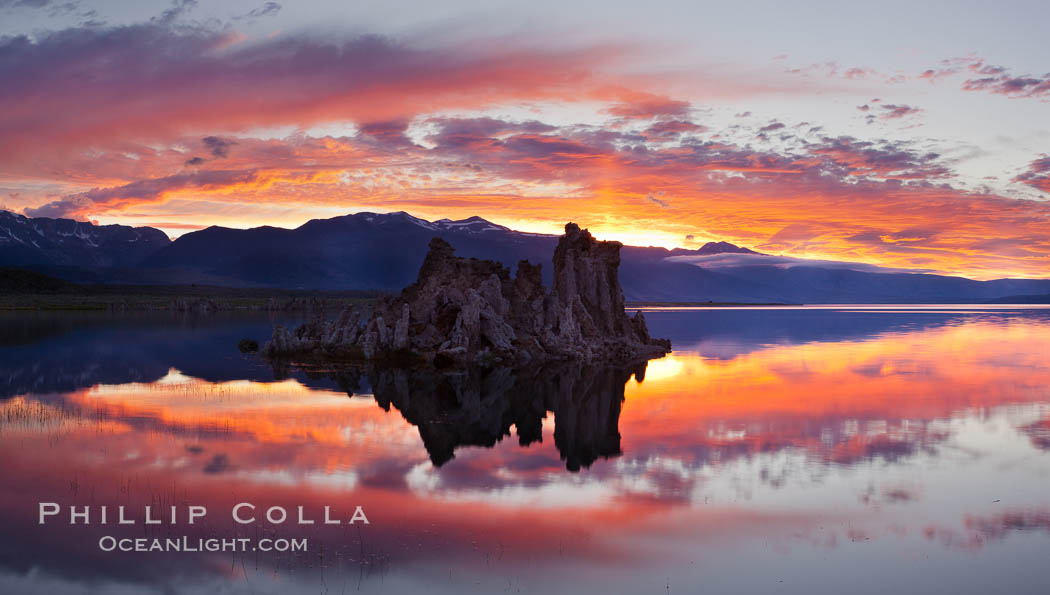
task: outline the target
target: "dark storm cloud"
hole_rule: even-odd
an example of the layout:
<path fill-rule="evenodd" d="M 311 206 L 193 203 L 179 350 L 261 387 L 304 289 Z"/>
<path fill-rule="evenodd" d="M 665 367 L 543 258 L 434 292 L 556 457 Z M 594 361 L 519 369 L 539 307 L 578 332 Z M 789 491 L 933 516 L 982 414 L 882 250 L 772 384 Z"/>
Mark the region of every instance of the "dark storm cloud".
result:
<path fill-rule="evenodd" d="M 224 158 L 228 157 L 230 147 L 236 144 L 236 142 L 215 136 L 207 136 L 202 139 L 202 142 L 212 155 L 213 157 L 220 158 Z"/>

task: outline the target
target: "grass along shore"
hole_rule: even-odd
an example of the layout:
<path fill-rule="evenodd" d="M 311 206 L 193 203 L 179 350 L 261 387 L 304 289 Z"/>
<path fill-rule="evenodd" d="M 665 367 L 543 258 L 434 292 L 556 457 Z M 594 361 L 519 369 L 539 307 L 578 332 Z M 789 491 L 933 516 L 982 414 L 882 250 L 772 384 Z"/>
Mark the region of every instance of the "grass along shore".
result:
<path fill-rule="evenodd" d="M 237 288 L 202 285 L 97 285 L 77 284 L 39 273 L 22 269 L 0 268 L 0 310 L 171 311 L 200 312 L 238 310 L 277 311 L 294 311 L 318 308 L 341 308 L 351 304 L 370 302 L 383 294 L 375 291 L 331 291 L 264 288 Z"/>

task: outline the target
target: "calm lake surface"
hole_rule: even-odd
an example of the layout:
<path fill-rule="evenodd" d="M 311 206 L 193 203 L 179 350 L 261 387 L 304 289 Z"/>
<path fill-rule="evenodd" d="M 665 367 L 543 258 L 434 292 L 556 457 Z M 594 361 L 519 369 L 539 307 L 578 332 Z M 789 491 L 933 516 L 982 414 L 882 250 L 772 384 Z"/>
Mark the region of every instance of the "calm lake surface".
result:
<path fill-rule="evenodd" d="M 350 593 L 932 593 L 1046 593 L 1050 570 L 1050 308 L 963 306 L 824 307 L 820 308 L 647 309 L 652 335 L 672 338 L 674 353 L 635 369 L 555 367 L 445 375 L 377 370 L 276 368 L 235 348 L 240 337 L 265 338 L 275 320 L 262 315 L 207 316 L 14 313 L 0 314 L 0 593 Z M 307 552 L 104 552 L 98 543 L 103 538 L 308 538 Z M 229 511 L 239 501 L 289 509 L 290 523 L 236 524 Z M 177 524 L 144 525 L 145 506 L 180 510 Z M 125 506 L 135 525 L 98 524 L 102 506 Z M 371 524 L 323 525 L 323 506 L 345 521 L 361 505 Z M 69 525 L 69 505 L 92 506 L 92 524 Z M 37 502 L 59 502 L 64 512 L 40 526 Z M 191 526 L 184 521 L 187 505 L 207 506 L 207 518 Z M 294 524 L 299 505 L 316 524 Z"/>

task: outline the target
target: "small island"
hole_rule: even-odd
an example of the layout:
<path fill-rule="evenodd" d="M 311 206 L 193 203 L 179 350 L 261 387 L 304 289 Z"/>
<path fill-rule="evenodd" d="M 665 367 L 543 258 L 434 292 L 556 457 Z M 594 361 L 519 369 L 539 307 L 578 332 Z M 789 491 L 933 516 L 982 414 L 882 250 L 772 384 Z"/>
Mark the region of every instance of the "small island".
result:
<path fill-rule="evenodd" d="M 599 241 L 575 223 L 567 224 L 554 252 L 554 285 L 549 293 L 542 283 L 541 266 L 520 261 L 514 278 L 506 267 L 495 261 L 456 257 L 452 246 L 438 237 L 432 240 L 416 281 L 396 296 L 385 297 L 368 306 L 350 306 L 331 322 L 319 316 L 291 331 L 279 324 L 260 352 L 271 359 L 294 358 L 328 361 L 365 361 L 420 364 L 444 367 L 475 364 L 568 361 L 623 363 L 641 362 L 667 354 L 671 348 L 669 340 L 651 338 L 642 312 L 629 317 L 618 277 L 621 242 Z"/>

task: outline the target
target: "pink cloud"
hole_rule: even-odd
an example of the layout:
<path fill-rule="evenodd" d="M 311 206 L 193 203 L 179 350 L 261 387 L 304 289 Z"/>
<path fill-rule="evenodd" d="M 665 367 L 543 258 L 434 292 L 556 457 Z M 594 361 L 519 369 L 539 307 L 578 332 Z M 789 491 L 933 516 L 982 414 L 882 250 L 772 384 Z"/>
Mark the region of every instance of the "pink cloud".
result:
<path fill-rule="evenodd" d="M 665 120 L 656 122 L 645 130 L 642 134 L 646 139 L 651 141 L 677 139 L 681 134 L 692 133 L 700 133 L 708 130 L 707 127 L 683 120 Z"/>
<path fill-rule="evenodd" d="M 1041 191 L 1050 194 L 1050 156 L 1045 156 L 1032 162 L 1026 171 L 1014 178 L 1014 181 L 1028 185 Z"/>
<path fill-rule="evenodd" d="M 897 119 L 916 114 L 921 112 L 922 110 L 916 107 L 902 104 L 884 104 L 880 106 L 883 112 L 879 117 L 883 119 Z"/>
<path fill-rule="evenodd" d="M 931 82 L 965 72 L 973 76 L 963 81 L 961 88 L 965 91 L 983 91 L 1015 98 L 1035 98 L 1046 99 L 1050 98 L 1050 73 L 1039 75 L 1011 75 L 1007 67 L 989 64 L 982 58 L 972 55 L 963 57 L 953 58 L 942 61 L 939 67 L 925 70 L 917 77 Z"/>
<path fill-rule="evenodd" d="M 477 108 L 510 101 L 553 99 L 566 101 L 623 96 L 621 80 L 596 74 L 624 52 L 622 48 L 610 46 L 542 49 L 505 39 L 469 45 L 409 46 L 383 37 L 363 36 L 343 41 L 291 37 L 246 41 L 231 33 L 190 26 L 174 28 L 154 23 L 108 28 L 78 28 L 46 33 L 36 38 L 8 37 L 0 42 L 0 134 L 5 140 L 0 153 L 7 161 L 121 141 L 167 139 L 198 130 L 243 131 L 262 126 L 306 126 L 329 121 L 382 122 L 405 120 L 417 114 L 451 108 Z M 671 102 L 653 108 L 666 110 L 679 104 Z"/>
<path fill-rule="evenodd" d="M 691 107 L 689 102 L 670 99 L 670 98 L 646 93 L 642 93 L 623 102 L 609 107 L 605 111 L 611 115 L 618 117 L 632 119 L 649 119 L 665 117 L 676 118 L 688 117 Z"/>

